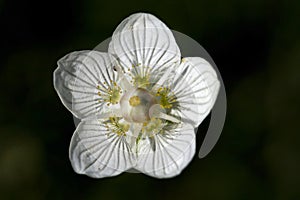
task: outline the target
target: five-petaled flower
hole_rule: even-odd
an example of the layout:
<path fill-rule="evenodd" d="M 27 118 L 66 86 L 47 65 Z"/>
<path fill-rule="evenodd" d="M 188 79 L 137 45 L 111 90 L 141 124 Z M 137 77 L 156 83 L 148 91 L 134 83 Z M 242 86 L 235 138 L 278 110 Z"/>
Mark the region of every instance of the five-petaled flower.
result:
<path fill-rule="evenodd" d="M 65 56 L 58 61 L 58 67 L 54 73 L 54 86 L 62 102 L 80 122 L 71 140 L 69 155 L 73 168 L 77 173 L 96 178 L 114 176 L 130 169 L 135 169 L 155 178 L 167 178 L 176 176 L 186 167 L 195 154 L 195 129 L 209 113 L 213 106 L 217 96 L 220 85 L 215 71 L 207 61 L 199 57 L 188 57 L 182 59 L 179 48 L 172 33 L 165 24 L 151 14 L 139 13 L 130 16 L 121 22 L 114 32 L 107 53 L 96 51 L 83 51 L 73 52 Z"/>

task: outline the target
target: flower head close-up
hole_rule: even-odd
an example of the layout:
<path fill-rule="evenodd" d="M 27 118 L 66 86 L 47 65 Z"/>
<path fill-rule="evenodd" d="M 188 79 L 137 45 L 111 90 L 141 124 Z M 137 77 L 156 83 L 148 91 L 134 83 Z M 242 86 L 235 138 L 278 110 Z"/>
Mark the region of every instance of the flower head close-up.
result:
<path fill-rule="evenodd" d="M 130 16 L 122 21 L 113 33 L 107 52 L 101 52 L 97 50 L 86 50 L 69 53 L 58 61 L 58 66 L 54 73 L 54 86 L 64 106 L 80 121 L 72 137 L 69 150 L 69 157 L 73 168 L 76 173 L 83 174 L 96 178 L 115 176 L 129 170 L 134 170 L 156 178 L 169 178 L 180 174 L 185 167 L 189 164 L 195 154 L 196 142 L 196 135 L 195 130 L 210 112 L 216 100 L 220 86 L 220 82 L 214 69 L 210 63 L 201 57 L 182 57 L 180 50 L 170 29 L 161 21 L 153 15 L 144 13 L 138 13 Z"/>

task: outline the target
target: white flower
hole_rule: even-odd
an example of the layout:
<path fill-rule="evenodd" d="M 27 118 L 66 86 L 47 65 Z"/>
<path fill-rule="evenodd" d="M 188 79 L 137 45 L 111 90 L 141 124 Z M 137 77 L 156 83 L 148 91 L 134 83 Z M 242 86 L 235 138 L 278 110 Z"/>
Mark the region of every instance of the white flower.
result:
<path fill-rule="evenodd" d="M 192 159 L 195 153 L 195 129 L 209 113 L 216 99 L 220 85 L 214 70 L 208 62 L 199 57 L 190 57 L 181 59 L 180 51 L 172 34 L 165 24 L 151 14 L 138 13 L 132 15 L 121 22 L 114 32 L 107 53 L 95 51 L 82 51 L 70 53 L 58 61 L 58 67 L 54 73 L 54 86 L 63 104 L 71 111 L 73 115 L 81 120 L 71 140 L 69 154 L 72 166 L 77 173 L 99 178 L 117 175 L 132 168 L 156 178 L 166 178 L 178 175 Z"/>

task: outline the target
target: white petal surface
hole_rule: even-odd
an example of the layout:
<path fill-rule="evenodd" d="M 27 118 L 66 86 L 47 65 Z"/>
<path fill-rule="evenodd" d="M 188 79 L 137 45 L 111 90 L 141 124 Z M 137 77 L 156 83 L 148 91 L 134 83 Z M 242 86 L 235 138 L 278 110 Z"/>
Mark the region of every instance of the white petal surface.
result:
<path fill-rule="evenodd" d="M 138 13 L 130 16 L 121 22 L 114 32 L 110 43 L 108 52 L 114 55 L 118 58 L 121 65 L 125 69 L 126 73 L 134 64 L 135 68 L 133 73 L 145 76 L 150 71 L 152 79 L 159 75 L 160 72 L 175 63 L 179 64 L 181 56 L 180 51 L 173 35 L 169 28 L 161 21 L 153 15 L 144 13 Z"/>
<path fill-rule="evenodd" d="M 139 145 L 138 159 L 138 163 L 136 169 L 150 176 L 158 178 L 168 178 L 173 177 L 180 174 L 182 170 L 186 167 L 193 157 L 195 153 L 195 136 L 194 129 L 191 125 L 187 124 L 183 124 L 183 126 L 177 128 L 163 133 L 159 133 L 150 138 L 140 142 Z"/>
<path fill-rule="evenodd" d="M 81 119 L 102 113 L 107 109 L 106 103 L 102 97 L 98 95 L 98 92 L 105 94 L 107 88 L 113 87 L 111 81 L 116 81 L 117 78 L 115 73 L 112 68 L 112 62 L 111 58 L 107 53 L 103 53 L 96 51 L 80 51 L 76 52 L 73 52 L 65 56 L 58 61 L 58 67 L 54 73 L 54 86 L 62 102 L 76 117 Z"/>
<path fill-rule="evenodd" d="M 175 74 L 174 81 L 171 86 L 172 90 L 177 98 L 179 105 L 179 109 L 172 111 L 172 114 L 181 116 L 182 120 L 192 124 L 194 127 L 198 127 L 200 124 L 209 113 L 213 106 L 217 97 L 220 85 L 220 83 L 218 79 L 215 71 L 211 65 L 205 60 L 199 57 L 190 57 L 182 59 L 184 60 L 180 65 Z"/>
<path fill-rule="evenodd" d="M 103 123 L 97 120 L 92 121 L 81 122 L 77 128 L 72 138 L 70 146 L 69 155 L 73 168 L 77 173 L 81 174 L 85 174 L 91 177 L 95 178 L 99 178 L 113 176 L 117 175 L 129 169 L 133 166 L 135 162 L 135 158 L 133 153 L 132 153 L 128 143 L 126 141 L 125 136 L 119 136 L 114 133 L 107 134 L 110 133 L 106 129 Z"/>

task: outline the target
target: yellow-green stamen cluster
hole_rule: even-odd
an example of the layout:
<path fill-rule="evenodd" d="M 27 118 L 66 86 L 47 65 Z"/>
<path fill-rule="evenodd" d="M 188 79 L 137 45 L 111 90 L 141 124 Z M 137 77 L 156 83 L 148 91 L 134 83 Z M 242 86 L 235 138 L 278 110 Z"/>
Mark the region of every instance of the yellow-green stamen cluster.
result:
<path fill-rule="evenodd" d="M 166 87 L 161 87 L 157 90 L 156 95 L 158 97 L 159 101 L 160 104 L 163 108 L 168 109 L 172 108 L 174 104 L 175 104 L 177 100 L 176 99 L 176 95 L 175 97 L 174 93 L 171 93 L 170 88 Z"/>
<path fill-rule="evenodd" d="M 150 77 L 148 74 L 144 76 L 138 76 L 134 77 L 133 82 L 136 87 L 147 88 L 150 84 Z"/>
<path fill-rule="evenodd" d="M 133 65 L 132 66 L 128 71 L 132 72 L 131 73 L 132 78 L 132 82 L 135 87 L 143 88 L 145 89 L 149 87 L 150 85 L 150 76 L 149 67 L 143 66 L 142 67 L 140 63 L 137 66 Z"/>
<path fill-rule="evenodd" d="M 98 101 L 103 101 L 107 102 L 108 107 L 111 104 L 116 104 L 120 101 L 121 95 L 122 92 L 120 87 L 116 84 L 118 83 L 112 81 L 112 86 L 106 86 L 109 88 L 104 88 L 99 85 L 97 86 L 98 92 L 98 97 L 99 95 L 102 99 Z M 106 84 L 105 82 L 104 85 Z"/>
<path fill-rule="evenodd" d="M 118 135 L 119 136 L 124 136 L 122 135 L 126 136 L 126 131 L 127 133 L 130 127 L 130 125 L 125 123 L 121 123 L 119 122 L 121 118 L 115 117 L 109 117 L 109 120 L 105 122 L 105 127 L 108 129 L 106 130 L 114 133 Z"/>
<path fill-rule="evenodd" d="M 155 134 L 159 132 L 163 128 L 163 124 L 161 119 L 155 118 L 150 118 L 152 119 L 148 122 L 143 123 L 142 132 L 146 134 L 151 137 Z"/>

